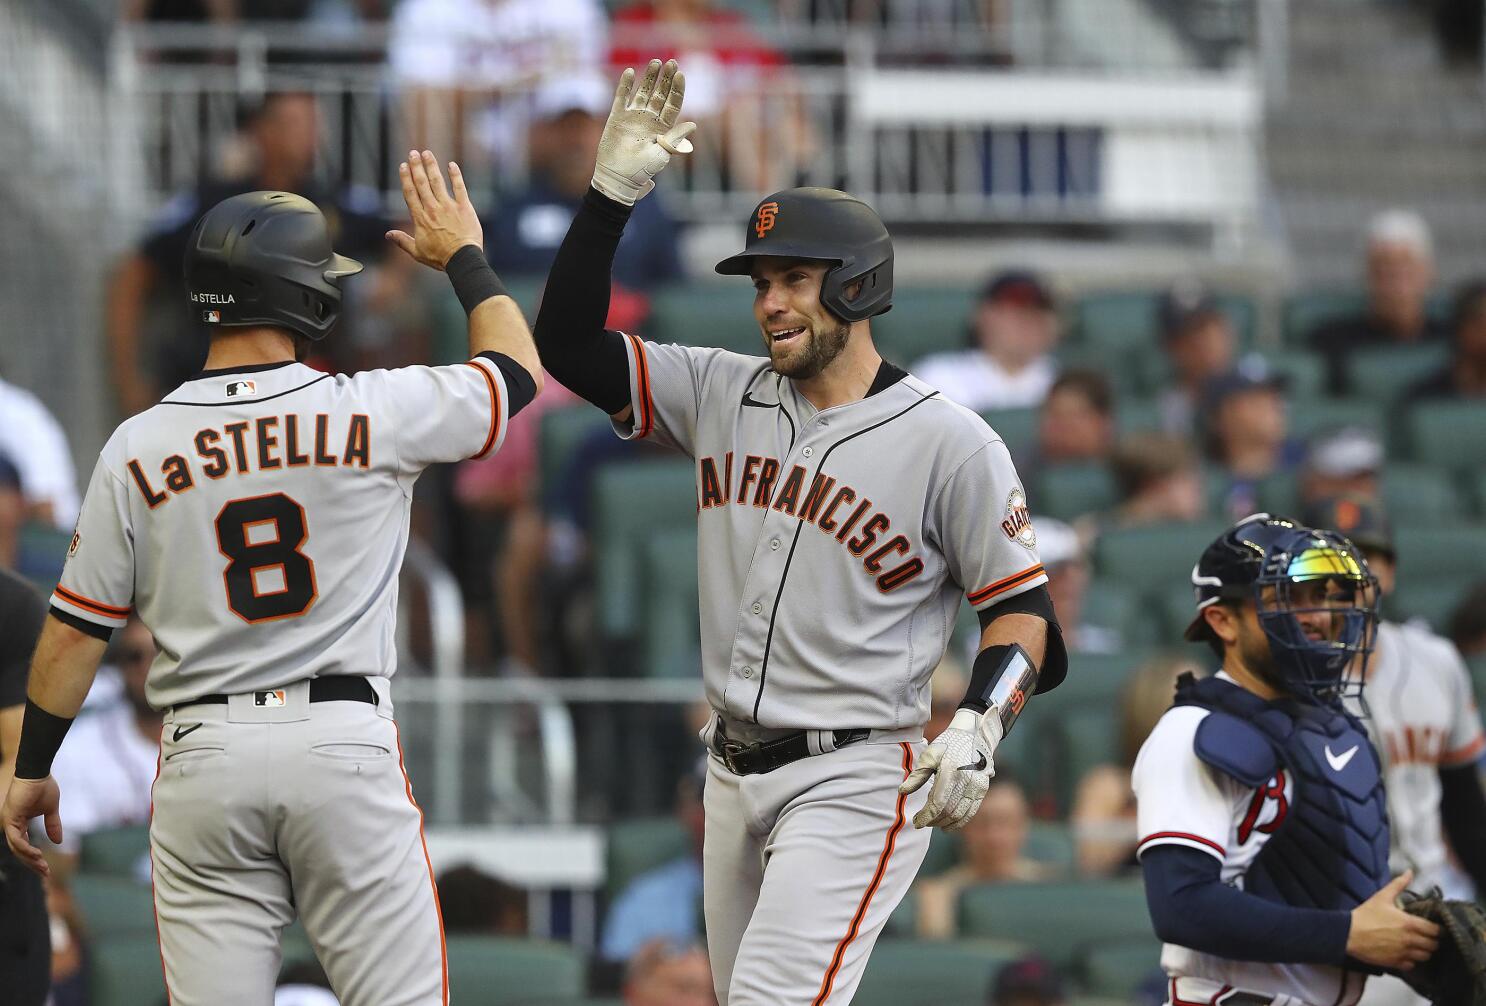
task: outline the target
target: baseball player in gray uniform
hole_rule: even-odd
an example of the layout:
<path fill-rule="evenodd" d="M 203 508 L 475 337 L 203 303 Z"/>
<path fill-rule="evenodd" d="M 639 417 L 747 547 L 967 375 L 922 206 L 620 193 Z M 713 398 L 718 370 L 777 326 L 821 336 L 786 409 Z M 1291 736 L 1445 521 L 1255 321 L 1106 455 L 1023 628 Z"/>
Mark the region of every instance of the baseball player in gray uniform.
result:
<path fill-rule="evenodd" d="M 639 82 L 626 70 L 599 147 L 594 181 L 555 260 L 534 332 L 545 365 L 554 377 L 610 414 L 619 436 L 661 443 L 695 460 L 702 651 L 706 692 L 714 714 L 702 735 L 712 754 L 705 791 L 704 896 L 708 943 L 718 1001 L 725 1006 L 850 1002 L 875 940 L 916 874 L 928 846 L 928 827 L 959 828 L 975 813 L 988 786 L 996 746 L 1031 694 L 1060 682 L 1067 667 L 1024 494 L 1003 441 L 982 420 L 878 356 L 869 321 L 892 304 L 892 244 L 883 223 L 867 205 L 835 189 L 794 189 L 767 196 L 749 216 L 745 251 L 718 264 L 718 273 L 752 277 L 763 355 L 650 343 L 604 328 L 614 253 L 628 214 L 672 155 L 688 151 L 692 123 L 678 123 L 685 83 L 675 64 L 656 61 Z M 925 748 L 931 672 L 943 655 L 962 596 L 978 610 L 984 629 L 970 689 L 949 728 Z"/>
<path fill-rule="evenodd" d="M 453 195 L 426 150 L 400 167 L 415 231 L 388 236 L 419 262 L 446 271 L 469 315 L 469 362 L 332 377 L 295 361 L 338 320 L 342 281 L 361 265 L 333 252 L 323 215 L 299 195 L 266 191 L 234 196 L 205 213 L 192 235 L 184 266 L 191 305 L 213 332 L 205 370 L 121 425 L 103 447 L 33 663 L 15 773 L 0 819 L 15 854 L 43 874 L 47 864 L 27 836 L 28 821 L 40 815 L 53 842 L 63 839 L 51 762 L 88 689 L 108 637 L 135 609 L 162 651 L 148 672 L 147 697 L 165 715 L 150 831 L 156 914 L 166 986 L 174 1006 L 259 1006 L 270 1001 L 280 963 L 279 934 L 298 914 L 341 1002 L 347 1006 L 448 1003 L 441 923 L 418 810 L 403 767 L 388 685 L 395 668 L 394 620 L 414 482 L 425 467 L 498 450 L 509 418 L 540 390 L 541 370 L 524 319 L 484 260 L 478 218 L 452 163 Z"/>

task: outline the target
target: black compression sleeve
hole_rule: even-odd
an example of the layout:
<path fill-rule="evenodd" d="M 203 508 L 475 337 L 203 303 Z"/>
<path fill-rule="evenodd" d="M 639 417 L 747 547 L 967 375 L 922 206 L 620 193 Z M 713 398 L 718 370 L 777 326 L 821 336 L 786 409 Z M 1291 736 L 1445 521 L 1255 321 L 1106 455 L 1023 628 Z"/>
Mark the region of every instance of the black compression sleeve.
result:
<path fill-rule="evenodd" d="M 1486 799 L 1477 765 L 1473 762 L 1462 766 L 1440 768 L 1439 773 L 1441 784 L 1441 819 L 1446 834 L 1454 850 L 1479 891 L 1486 890 L 1486 823 Z"/>
<path fill-rule="evenodd" d="M 21 734 L 17 749 L 14 772 L 15 778 L 25 780 L 44 779 L 49 775 L 53 761 L 73 720 L 50 713 L 28 699 L 23 717 Z"/>
<path fill-rule="evenodd" d="M 489 265 L 481 248 L 475 245 L 465 245 L 458 249 L 445 265 L 445 271 L 467 315 L 486 300 L 496 296 L 508 295 L 506 288 Z"/>
<path fill-rule="evenodd" d="M 503 375 L 509 394 L 508 415 L 513 416 L 533 400 L 536 393 L 536 386 L 533 376 L 522 366 L 506 354 L 486 350 L 477 356 L 490 360 Z"/>
<path fill-rule="evenodd" d="M 590 188 L 573 220 L 550 270 L 533 333 L 545 369 L 568 389 L 610 414 L 622 412 L 630 403 L 628 359 L 622 335 L 604 329 L 610 302 L 610 275 L 617 246 L 632 209 Z"/>

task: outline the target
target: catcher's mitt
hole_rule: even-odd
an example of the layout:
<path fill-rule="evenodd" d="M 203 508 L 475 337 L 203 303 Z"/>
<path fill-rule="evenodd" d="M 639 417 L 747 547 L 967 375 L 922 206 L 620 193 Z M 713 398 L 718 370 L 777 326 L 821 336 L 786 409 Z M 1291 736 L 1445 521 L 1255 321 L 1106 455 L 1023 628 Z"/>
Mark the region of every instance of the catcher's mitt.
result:
<path fill-rule="evenodd" d="M 1431 1000 L 1433 1006 L 1486 1006 L 1486 911 L 1473 902 L 1446 900 L 1436 887 L 1424 896 L 1406 890 L 1400 898 L 1400 907 L 1405 911 L 1436 923 L 1442 931 L 1438 948 L 1432 957 L 1401 976 L 1419 994 Z"/>

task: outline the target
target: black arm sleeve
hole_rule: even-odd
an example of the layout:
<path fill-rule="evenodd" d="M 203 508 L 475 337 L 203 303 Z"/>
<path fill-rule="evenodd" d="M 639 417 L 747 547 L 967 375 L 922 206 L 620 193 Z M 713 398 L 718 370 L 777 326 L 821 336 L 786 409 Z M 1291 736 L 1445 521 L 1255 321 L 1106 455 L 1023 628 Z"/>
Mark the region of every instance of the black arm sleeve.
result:
<path fill-rule="evenodd" d="M 509 394 L 509 401 L 507 407 L 508 415 L 514 416 L 534 399 L 536 392 L 535 379 L 525 368 L 508 355 L 487 350 L 477 355 L 491 361 L 503 375 Z"/>
<path fill-rule="evenodd" d="M 611 274 L 615 252 L 631 209 L 590 188 L 573 220 L 551 267 L 533 331 L 533 335 L 545 370 L 568 389 L 612 415 L 623 411 L 630 403 L 628 359 L 622 335 L 603 328 L 609 310 Z"/>
<path fill-rule="evenodd" d="M 1454 767 L 1443 767 L 1438 771 L 1441 782 L 1441 817 L 1444 830 L 1456 854 L 1479 891 L 1486 890 L 1486 800 L 1477 765 L 1473 763 Z"/>
<path fill-rule="evenodd" d="M 1343 910 L 1324 910 L 1292 907 L 1266 900 L 1222 883 L 1219 863 L 1214 857 L 1195 849 L 1174 845 L 1159 845 L 1147 849 L 1141 857 L 1148 906 L 1157 936 L 1164 942 L 1231 959 L 1264 963 L 1309 963 L 1345 966 L 1351 913 Z"/>

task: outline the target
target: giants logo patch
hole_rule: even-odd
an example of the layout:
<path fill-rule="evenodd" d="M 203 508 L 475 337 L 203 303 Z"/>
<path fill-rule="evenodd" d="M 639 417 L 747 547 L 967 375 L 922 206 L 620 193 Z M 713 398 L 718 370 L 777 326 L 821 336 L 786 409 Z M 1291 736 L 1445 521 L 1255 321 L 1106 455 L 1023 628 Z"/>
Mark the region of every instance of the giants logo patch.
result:
<path fill-rule="evenodd" d="M 1030 550 L 1036 547 L 1036 535 L 1030 517 L 1023 490 L 1019 487 L 1011 491 L 1006 504 L 1006 517 L 1001 523 L 1000 527 L 1009 540 L 1017 543 Z"/>
<path fill-rule="evenodd" d="M 779 209 L 778 202 L 771 201 L 760 205 L 758 209 L 755 224 L 755 230 L 757 237 L 762 238 L 775 226 Z"/>

